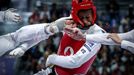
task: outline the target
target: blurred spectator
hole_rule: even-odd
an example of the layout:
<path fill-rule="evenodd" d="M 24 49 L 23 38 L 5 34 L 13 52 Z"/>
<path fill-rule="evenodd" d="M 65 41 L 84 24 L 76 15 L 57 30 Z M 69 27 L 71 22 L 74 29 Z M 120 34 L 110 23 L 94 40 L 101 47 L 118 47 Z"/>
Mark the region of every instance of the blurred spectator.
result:
<path fill-rule="evenodd" d="M 12 1 L 10 0 L 0 0 L 0 10 L 7 9 L 12 7 Z"/>
<path fill-rule="evenodd" d="M 129 28 L 130 30 L 129 19 L 128 17 L 123 17 L 120 21 L 120 26 L 122 27 L 122 31 L 119 32 L 126 32 L 130 31 Z"/>
<path fill-rule="evenodd" d="M 57 4 L 56 3 L 52 3 L 50 13 L 51 17 L 51 21 L 55 21 L 58 17 L 59 19 L 59 12 L 58 14 Z"/>
<path fill-rule="evenodd" d="M 110 0 L 108 4 L 106 5 L 106 9 L 109 14 L 111 19 L 116 18 L 118 17 L 119 13 L 119 5 L 116 0 Z"/>
<path fill-rule="evenodd" d="M 51 36 L 52 37 L 48 37 L 50 38 L 45 41 L 47 42 L 46 45 L 44 47 L 44 51 L 48 51 L 50 53 L 56 52 L 57 51 L 53 42 L 53 37 Z"/>
<path fill-rule="evenodd" d="M 91 67 L 87 74 L 85 75 L 100 75 L 96 69 L 95 67 Z"/>
<path fill-rule="evenodd" d="M 62 33 L 59 33 L 53 36 L 53 44 L 55 45 L 56 51 L 57 52 L 61 38 L 62 38 Z"/>
<path fill-rule="evenodd" d="M 62 6 L 59 10 L 59 17 L 66 17 L 70 15 L 70 11 L 67 9 L 67 5 L 66 4 L 62 4 Z"/>
<path fill-rule="evenodd" d="M 129 23 L 131 31 L 133 28 L 134 30 L 134 13 L 133 10 L 134 10 L 133 6 L 134 8 L 133 4 L 130 4 L 129 6 L 128 13 Z"/>
<path fill-rule="evenodd" d="M 38 59 L 43 55 L 41 51 L 39 49 L 39 45 L 37 45 L 29 49 L 32 53 L 33 54 L 31 54 L 34 59 Z"/>
<path fill-rule="evenodd" d="M 32 58 L 30 51 L 27 51 L 24 55 L 16 60 L 15 71 L 14 75 L 32 75 L 33 74 L 32 71 L 32 65 L 34 64 L 31 64 Z"/>
<path fill-rule="evenodd" d="M 40 11 L 42 8 L 42 1 L 40 0 L 36 0 L 35 4 L 35 8 L 36 6 Z"/>
<path fill-rule="evenodd" d="M 39 11 L 36 9 L 32 12 L 32 14 L 29 18 L 28 22 L 30 23 L 28 24 L 34 24 L 39 23 L 40 17 Z"/>
<path fill-rule="evenodd" d="M 50 22 L 50 17 L 51 19 L 50 15 L 50 11 L 48 10 L 48 6 L 49 5 L 45 4 L 43 5 L 43 9 L 40 13 L 40 22 L 42 23 L 46 23 Z"/>

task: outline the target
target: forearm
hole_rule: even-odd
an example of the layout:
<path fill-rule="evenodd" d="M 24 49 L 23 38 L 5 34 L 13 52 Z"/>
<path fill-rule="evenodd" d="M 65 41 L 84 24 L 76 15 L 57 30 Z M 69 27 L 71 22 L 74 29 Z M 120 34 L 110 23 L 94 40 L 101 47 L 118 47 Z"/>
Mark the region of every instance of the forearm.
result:
<path fill-rule="evenodd" d="M 113 41 L 113 40 L 109 38 L 108 40 L 107 36 L 110 34 L 108 33 L 105 33 L 101 34 L 90 34 L 86 35 L 86 41 L 91 41 L 99 43 L 106 45 L 119 45 Z"/>
<path fill-rule="evenodd" d="M 23 50 L 26 51 L 40 42 L 41 41 L 28 40 L 30 41 L 26 41 L 22 43 L 20 43 L 22 44 L 18 46 Z"/>
<path fill-rule="evenodd" d="M 96 55 L 99 50 L 101 46 L 100 44 L 95 44 L 91 47 L 90 48 L 88 44 L 86 44 L 82 47 L 81 48 L 76 54 L 69 56 L 61 56 L 57 55 L 51 56 L 48 57 L 48 62 L 50 62 L 52 64 L 60 66 L 66 68 L 78 68 L 79 67 L 90 59 L 94 56 Z"/>
<path fill-rule="evenodd" d="M 121 43 L 121 48 L 123 48 L 133 53 L 134 55 L 134 43 L 127 41 L 123 40 Z"/>
<path fill-rule="evenodd" d="M 134 29 L 130 31 L 129 32 L 117 34 L 122 40 L 126 40 L 129 41 L 134 42 Z"/>
<path fill-rule="evenodd" d="M 46 31 L 46 27 L 50 24 L 46 23 L 42 23 L 44 24 L 40 24 L 28 25 L 21 28 L 15 32 L 14 33 L 12 36 L 14 40 L 15 38 L 16 42 L 22 42 L 31 40 L 38 41 L 47 39 L 51 34 L 47 32 Z"/>
<path fill-rule="evenodd" d="M 134 53 L 134 30 L 132 30 L 130 31 L 125 33 L 121 33 L 117 35 L 122 39 L 121 44 L 121 48 L 123 48 L 130 51 L 130 52 Z"/>

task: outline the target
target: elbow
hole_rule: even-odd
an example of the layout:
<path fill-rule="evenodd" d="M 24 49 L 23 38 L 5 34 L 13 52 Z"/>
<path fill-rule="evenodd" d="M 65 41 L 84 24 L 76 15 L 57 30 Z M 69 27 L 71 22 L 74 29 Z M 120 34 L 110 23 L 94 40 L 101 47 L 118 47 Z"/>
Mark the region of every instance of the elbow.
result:
<path fill-rule="evenodd" d="M 82 64 L 81 63 L 77 61 L 77 63 L 76 61 L 73 65 L 73 68 L 79 68 Z"/>
<path fill-rule="evenodd" d="M 82 64 L 79 60 L 71 59 L 70 62 L 70 64 L 68 64 L 72 70 L 74 68 L 79 68 L 83 63 Z"/>

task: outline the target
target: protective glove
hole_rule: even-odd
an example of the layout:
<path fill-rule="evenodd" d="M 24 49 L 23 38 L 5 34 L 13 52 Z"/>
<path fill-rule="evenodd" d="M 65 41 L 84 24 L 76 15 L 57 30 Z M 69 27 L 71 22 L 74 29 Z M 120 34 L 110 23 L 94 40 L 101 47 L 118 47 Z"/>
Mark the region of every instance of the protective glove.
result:
<path fill-rule="evenodd" d="M 21 47 L 19 47 L 15 49 L 10 52 L 9 55 L 17 57 L 21 57 L 25 52 Z"/>
<path fill-rule="evenodd" d="M 16 22 L 16 23 L 21 21 L 22 20 L 21 16 L 17 13 L 15 11 L 17 10 L 13 8 L 11 8 L 5 11 L 4 12 L 4 21 L 11 21 Z"/>
<path fill-rule="evenodd" d="M 48 68 L 44 70 L 45 69 L 43 69 L 35 74 L 33 75 L 49 75 L 52 71 L 52 69 L 50 68 Z"/>
<path fill-rule="evenodd" d="M 49 55 L 46 61 L 46 67 L 50 67 L 53 66 L 52 61 L 54 61 L 56 56 L 58 55 L 56 54 L 52 54 L 50 55 Z"/>

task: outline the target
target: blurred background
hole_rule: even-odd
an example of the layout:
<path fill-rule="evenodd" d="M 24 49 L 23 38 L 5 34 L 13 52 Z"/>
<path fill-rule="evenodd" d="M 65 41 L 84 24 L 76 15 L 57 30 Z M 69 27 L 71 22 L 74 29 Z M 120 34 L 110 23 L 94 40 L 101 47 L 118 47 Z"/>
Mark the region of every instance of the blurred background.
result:
<path fill-rule="evenodd" d="M 20 23 L 15 24 L 15 23 L 8 22 L 4 23 L 0 23 L 0 35 L 3 35 L 7 33 L 13 32 L 23 26 L 32 24 L 50 22 L 54 21 L 59 18 L 65 16 L 69 16 L 71 8 L 71 0 L 0 0 L 0 10 L 6 10 L 9 8 L 14 8 L 18 9 L 17 12 L 23 17 L 23 21 Z M 47 40 L 41 42 L 27 51 L 22 57 L 18 58 L 16 58 L 9 56 L 0 57 L 0 75 L 31 75 L 37 72 L 42 68 L 44 67 L 47 56 L 52 53 L 56 53 L 58 48 L 59 42 L 62 36 L 62 34 L 60 33 L 53 36 L 52 36 Z M 97 8 L 97 19 L 96 23 L 108 32 L 117 32 L 121 33 L 129 31 L 133 29 L 134 29 L 134 0 L 94 0 L 94 2 Z M 97 58 L 92 66 L 89 71 L 87 75 L 134 75 L 134 54 L 131 53 L 126 50 L 122 49 L 118 46 L 109 46 L 103 45 L 101 49 L 98 54 Z"/>

